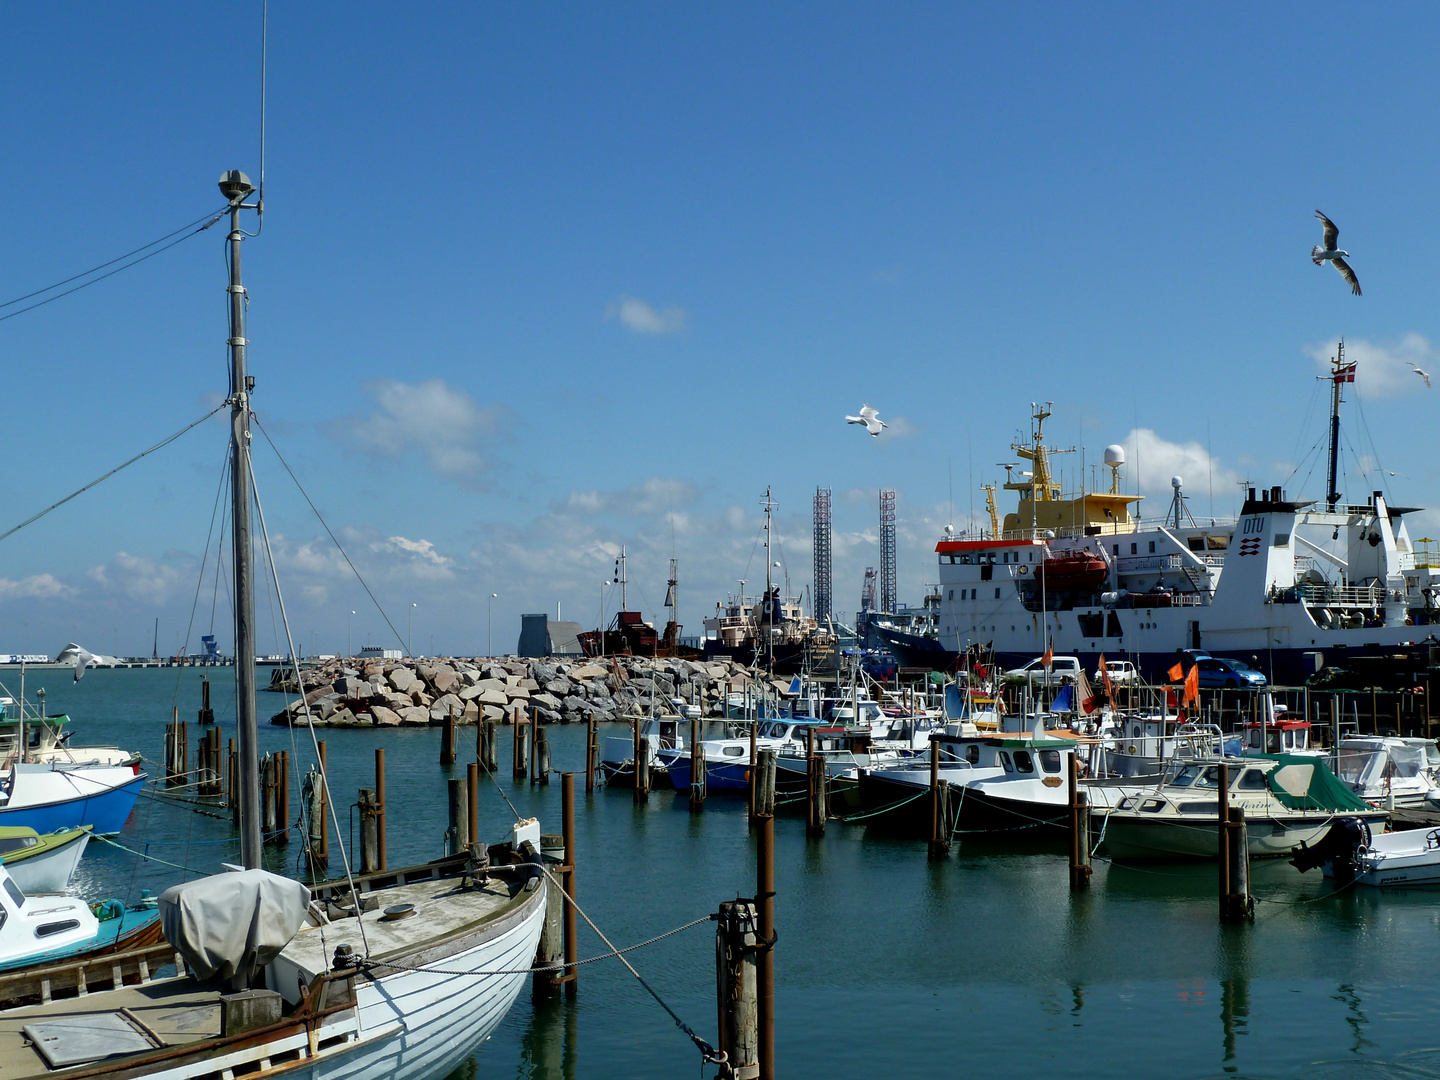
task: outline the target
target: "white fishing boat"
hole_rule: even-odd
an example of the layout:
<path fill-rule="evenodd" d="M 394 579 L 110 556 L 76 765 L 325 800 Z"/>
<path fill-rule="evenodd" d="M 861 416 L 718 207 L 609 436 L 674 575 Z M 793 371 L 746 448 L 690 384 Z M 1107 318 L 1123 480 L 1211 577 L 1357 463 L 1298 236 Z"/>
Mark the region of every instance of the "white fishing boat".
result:
<path fill-rule="evenodd" d="M 0 861 L 22 892 L 29 896 L 65 893 L 92 834 L 89 826 L 42 835 L 28 827 L 0 827 Z"/>
<path fill-rule="evenodd" d="M 163 1078 L 169 1080 L 279 1075 L 316 1080 L 425 1080 L 450 1073 L 486 1039 L 512 1005 L 531 965 L 546 917 L 547 887 L 540 861 L 538 821 L 519 822 L 507 844 L 470 846 L 466 853 L 419 867 L 346 878 L 311 888 L 259 869 L 262 849 L 255 666 L 251 515 L 250 394 L 255 384 L 245 370 L 245 292 L 240 279 L 241 211 L 257 207 L 244 201 L 255 190 L 241 172 L 228 172 L 219 185 L 229 204 L 231 535 L 233 555 L 241 869 L 168 889 L 161 898 L 168 944 L 178 957 L 176 974 L 157 973 L 151 953 L 115 956 L 107 968 L 62 979 L 63 972 L 16 975 L 17 982 L 0 979 L 0 1003 L 33 997 L 41 1003 L 0 1009 L 0 1075 L 11 1077 Z M 291 633 L 278 580 L 272 581 L 287 641 Z M 330 799 L 331 822 L 341 831 Z"/>
<path fill-rule="evenodd" d="M 1277 755 L 1271 758 L 1232 758 L 1215 762 L 1175 763 L 1158 783 L 1143 785 L 1123 783 L 1086 783 L 1092 818 L 1091 830 L 1101 852 L 1117 860 L 1217 859 L 1218 851 L 1220 764 L 1229 765 L 1228 805 L 1245 811 L 1250 857 L 1288 856 L 1301 842 L 1313 842 L 1339 817 L 1355 817 L 1382 827 L 1386 814 L 1369 807 L 1341 784 L 1317 756 Z"/>
<path fill-rule="evenodd" d="M 1347 818 L 1337 823 L 1314 844 L 1303 844 L 1293 854 L 1292 863 L 1303 872 L 1321 865 L 1325 876 L 1333 879 L 1338 888 L 1354 884 L 1374 887 L 1429 886 L 1440 885 L 1440 829 L 1419 829 L 1382 833 L 1353 818 Z"/>
<path fill-rule="evenodd" d="M 1343 739 L 1338 748 L 1336 772 L 1341 781 L 1369 804 L 1389 809 L 1432 806 L 1440 794 L 1440 752 L 1434 740 L 1388 736 L 1358 736 Z"/>

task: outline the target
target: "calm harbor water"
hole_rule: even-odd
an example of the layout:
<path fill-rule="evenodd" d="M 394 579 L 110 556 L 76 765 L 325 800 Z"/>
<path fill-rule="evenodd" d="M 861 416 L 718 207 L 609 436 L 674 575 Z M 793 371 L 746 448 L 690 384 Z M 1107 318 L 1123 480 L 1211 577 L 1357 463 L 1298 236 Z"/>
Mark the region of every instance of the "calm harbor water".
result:
<path fill-rule="evenodd" d="M 1063 852 L 965 843 L 947 863 L 928 864 L 923 845 L 832 822 L 824 839 L 807 840 L 801 817 L 777 819 L 777 1070 L 789 1077 L 1011 1077 L 1048 1072 L 1067 1076 L 1440 1077 L 1440 892 L 1356 890 L 1331 898 L 1321 879 L 1272 862 L 1254 864 L 1254 888 L 1261 901 L 1253 926 L 1219 926 L 1214 867 L 1163 866 L 1143 871 L 1098 863 L 1089 893 L 1071 897 Z M 754 853 L 741 801 L 713 798 L 700 816 L 667 791 L 636 809 L 627 790 L 577 795 L 579 902 L 618 946 L 640 941 L 712 912 L 720 900 L 754 892 Z M 584 966 L 576 998 L 533 1006 L 527 991 L 492 1038 L 459 1074 L 545 1078 L 701 1075 L 698 1054 L 628 973 L 614 960 Z M 438 730 L 325 731 L 332 788 L 343 805 L 373 783 L 373 749 L 386 748 L 391 866 L 442 854 L 446 771 L 438 767 Z M 78 743 L 116 743 L 159 760 L 172 705 L 193 720 L 200 696 L 197 670 L 91 671 L 76 685 L 68 673 L 29 674 L 26 695 L 45 685 L 50 711 L 71 713 Z M 115 847 L 93 843 L 75 881 L 90 899 L 160 891 L 192 871 L 212 872 L 238 852 L 227 820 L 154 799 L 141 799 L 121 841 L 176 866 L 143 860 Z M 714 928 L 704 924 L 629 956 L 641 973 L 688 1023 L 714 1039 Z M 545 830 L 559 832 L 559 786 L 514 785 L 506 774 L 500 781 L 521 814 L 539 816 Z M 262 744 L 313 761 L 308 734 L 263 723 L 283 699 L 261 694 Z M 583 729 L 551 728 L 554 767 L 583 772 Z M 482 836 L 502 837 L 514 817 L 489 785 L 481 794 Z M 212 670 L 216 712 L 227 738 L 234 734 L 231 671 Z M 299 846 L 272 850 L 273 870 L 293 869 Z M 463 731 L 458 776 L 475 751 L 471 729 Z M 604 951 L 581 922 L 581 957 Z M 508 773 L 509 744 L 502 739 L 501 772 Z M 4 685 L 17 692 L 18 672 L 5 672 Z"/>

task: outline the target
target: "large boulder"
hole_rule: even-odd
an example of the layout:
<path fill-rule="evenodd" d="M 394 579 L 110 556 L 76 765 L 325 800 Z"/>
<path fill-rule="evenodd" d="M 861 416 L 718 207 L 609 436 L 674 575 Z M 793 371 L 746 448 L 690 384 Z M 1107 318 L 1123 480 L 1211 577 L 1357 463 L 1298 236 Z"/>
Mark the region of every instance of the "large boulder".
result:
<path fill-rule="evenodd" d="M 500 722 L 504 720 L 507 712 L 503 709 L 493 705 L 483 705 L 481 708 L 482 715 L 485 720 Z"/>
<path fill-rule="evenodd" d="M 513 702 L 525 703 L 531 697 L 529 691 L 517 685 L 512 686 L 508 686 L 505 691 L 506 696 Z"/>
<path fill-rule="evenodd" d="M 341 697 L 352 699 L 361 697 L 361 686 L 366 687 L 367 691 L 366 696 L 368 697 L 369 684 L 355 675 L 347 675 L 338 679 L 332 684 L 335 692 Z"/>
<path fill-rule="evenodd" d="M 430 709 L 429 713 L 431 721 L 435 723 L 443 723 L 453 710 L 458 716 L 463 710 L 463 704 L 458 697 L 452 694 L 445 694 L 435 700 Z"/>
<path fill-rule="evenodd" d="M 556 665 L 543 662 L 535 662 L 530 669 L 530 677 L 542 686 L 556 678 L 558 673 Z"/>
<path fill-rule="evenodd" d="M 544 683 L 545 691 L 557 697 L 563 698 L 571 693 L 573 688 L 573 684 L 568 678 L 558 676 Z"/>
<path fill-rule="evenodd" d="M 474 698 L 479 704 L 495 705 L 502 707 L 508 705 L 509 699 L 503 689 L 487 688 Z"/>
<path fill-rule="evenodd" d="M 334 711 L 334 713 L 326 720 L 327 726 L 353 726 L 357 723 L 355 714 L 347 707 L 342 706 Z"/>
<path fill-rule="evenodd" d="M 370 712 L 375 725 L 382 726 L 400 726 L 401 718 L 398 712 L 388 707 L 376 704 L 372 704 Z"/>
<path fill-rule="evenodd" d="M 531 705 L 545 710 L 558 711 L 561 705 L 560 699 L 546 692 L 532 693 L 529 700 Z"/>
<path fill-rule="evenodd" d="M 437 668 L 432 679 L 432 684 L 437 694 L 446 695 L 463 683 L 458 674 L 447 666 Z"/>
<path fill-rule="evenodd" d="M 406 693 L 416 681 L 415 674 L 407 667 L 396 667 L 388 675 L 389 682 L 397 692 Z"/>
<path fill-rule="evenodd" d="M 430 716 L 428 708 L 414 706 L 399 711 L 401 725 L 408 726 L 429 726 Z"/>
<path fill-rule="evenodd" d="M 576 668 L 571 671 L 569 677 L 573 679 L 586 680 L 605 677 L 609 673 L 605 667 L 593 664 L 588 664 Z"/>

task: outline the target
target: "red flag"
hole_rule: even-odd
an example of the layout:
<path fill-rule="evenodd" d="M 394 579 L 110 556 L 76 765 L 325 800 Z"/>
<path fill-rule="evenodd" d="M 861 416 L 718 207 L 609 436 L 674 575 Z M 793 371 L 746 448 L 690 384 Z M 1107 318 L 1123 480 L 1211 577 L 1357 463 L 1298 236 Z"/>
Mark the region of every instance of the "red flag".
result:
<path fill-rule="evenodd" d="M 1192 666 L 1184 681 L 1184 689 L 1183 704 L 1188 706 L 1193 701 L 1198 701 L 1199 694 L 1198 671 L 1198 664 Z"/>
<path fill-rule="evenodd" d="M 1041 659 L 1042 667 L 1048 670 L 1053 666 L 1053 647 L 1047 645 L 1047 649 Z"/>
<path fill-rule="evenodd" d="M 1108 669 L 1104 655 L 1102 653 L 1099 659 L 1099 673 L 1106 698 L 1113 701 L 1113 684 L 1108 672 Z"/>
<path fill-rule="evenodd" d="M 1180 682 L 1184 676 L 1182 665 L 1177 662 L 1173 667 L 1168 670 L 1167 675 L 1169 681 L 1174 682 Z"/>
<path fill-rule="evenodd" d="M 1332 378 L 1337 383 L 1354 383 L 1356 374 L 1356 363 L 1353 362 L 1347 365 L 1340 365 L 1335 367 Z"/>

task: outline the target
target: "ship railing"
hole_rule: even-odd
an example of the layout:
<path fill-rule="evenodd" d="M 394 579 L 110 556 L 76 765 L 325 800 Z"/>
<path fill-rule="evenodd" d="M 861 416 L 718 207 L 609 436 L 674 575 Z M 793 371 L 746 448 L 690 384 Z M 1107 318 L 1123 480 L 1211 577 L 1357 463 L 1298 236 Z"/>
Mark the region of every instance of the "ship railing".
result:
<path fill-rule="evenodd" d="M 1385 603 L 1387 591 L 1383 585 L 1379 584 L 1368 586 L 1337 586 L 1310 584 L 1301 584 L 1296 586 L 1305 604 L 1313 606 L 1374 607 Z"/>

